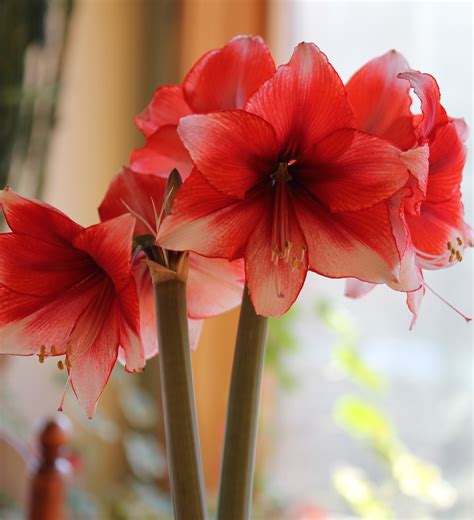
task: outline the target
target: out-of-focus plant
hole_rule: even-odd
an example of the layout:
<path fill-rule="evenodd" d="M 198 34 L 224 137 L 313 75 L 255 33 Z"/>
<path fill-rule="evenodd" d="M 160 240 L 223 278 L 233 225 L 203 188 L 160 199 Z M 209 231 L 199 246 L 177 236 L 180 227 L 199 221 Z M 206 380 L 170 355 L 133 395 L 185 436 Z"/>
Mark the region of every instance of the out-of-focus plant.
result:
<path fill-rule="evenodd" d="M 335 421 L 353 437 L 361 439 L 372 452 L 376 454 L 388 472 L 387 481 L 380 486 L 373 484 L 360 469 L 347 466 L 337 469 L 333 475 L 333 483 L 337 492 L 360 518 L 374 520 L 389 520 L 396 517 L 394 505 L 400 495 L 411 498 L 415 509 L 419 510 L 421 515 L 425 515 L 434 509 L 448 509 L 456 502 L 456 492 L 452 486 L 442 478 L 440 469 L 435 465 L 424 461 L 411 452 L 402 442 L 395 426 L 387 417 L 383 410 L 372 402 L 374 397 L 386 388 L 386 383 L 381 375 L 366 364 L 358 353 L 359 333 L 355 322 L 345 313 L 332 308 L 328 303 L 318 305 L 318 312 L 321 320 L 337 337 L 332 356 L 333 361 L 343 376 L 355 383 L 371 396 L 370 399 L 353 394 L 343 396 L 337 402 L 334 409 Z"/>
<path fill-rule="evenodd" d="M 284 359 L 297 350 L 297 341 L 293 329 L 294 324 L 298 316 L 297 311 L 293 306 L 284 316 L 277 319 L 273 318 L 269 318 L 269 323 L 267 345 L 265 355 L 265 362 L 266 366 L 276 377 L 280 386 L 287 390 L 291 390 L 296 384 L 296 379 L 287 368 L 287 364 Z"/>
<path fill-rule="evenodd" d="M 42 185 L 43 173 L 51 130 L 54 124 L 55 107 L 67 32 L 68 23 L 73 0 L 3 0 L 0 4 L 0 98 L 0 187 L 4 187 L 7 183 L 28 195 L 37 195 Z"/>

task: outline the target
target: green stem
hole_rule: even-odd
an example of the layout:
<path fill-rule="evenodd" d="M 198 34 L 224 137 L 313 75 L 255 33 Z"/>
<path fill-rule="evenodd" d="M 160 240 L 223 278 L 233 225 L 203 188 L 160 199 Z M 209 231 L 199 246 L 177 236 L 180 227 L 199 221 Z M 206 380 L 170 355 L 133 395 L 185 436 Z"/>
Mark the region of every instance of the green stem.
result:
<path fill-rule="evenodd" d="M 219 493 L 217 520 L 249 520 L 251 512 L 253 479 L 254 471 L 261 381 L 263 369 L 268 318 L 257 315 L 249 296 L 247 287 L 245 287 L 242 303 L 233 364 L 228 406 L 224 448 Z"/>
<path fill-rule="evenodd" d="M 205 501 L 205 493 L 195 405 L 188 334 L 186 299 L 186 284 L 178 280 L 170 280 L 155 284 L 155 296 L 159 347 L 160 351 L 159 356 L 166 444 L 171 489 L 175 520 L 203 520 L 207 517 Z"/>

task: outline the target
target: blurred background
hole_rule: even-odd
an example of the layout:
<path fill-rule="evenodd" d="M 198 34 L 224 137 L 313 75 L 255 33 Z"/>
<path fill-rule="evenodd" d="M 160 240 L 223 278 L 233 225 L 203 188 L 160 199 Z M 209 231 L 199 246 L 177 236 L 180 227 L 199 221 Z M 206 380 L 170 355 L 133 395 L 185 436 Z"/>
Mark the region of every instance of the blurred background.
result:
<path fill-rule="evenodd" d="M 286 62 L 298 41 L 313 41 L 327 54 L 345 82 L 362 64 L 394 47 L 404 54 L 413 68 L 432 73 L 440 84 L 443 104 L 452 117 L 464 117 L 472 130 L 472 2 L 332 2 L 269 0 L 0 0 L 0 187 L 8 184 L 25 195 L 36 196 L 57 206 L 85 226 L 97 222 L 96 209 L 111 179 L 142 139 L 133 124 L 133 116 L 142 110 L 159 84 L 179 82 L 196 59 L 209 49 L 222 46 L 234 34 L 260 34 L 267 40 L 278 63 Z M 286 317 L 271 322 L 259 439 L 254 519 L 311 520 L 358 518 L 377 520 L 473 519 L 473 329 L 431 293 L 426 295 L 415 330 L 408 332 L 410 317 L 402 296 L 380 286 L 361 301 L 344 299 L 342 282 L 311 276 L 296 306 Z M 126 375 L 118 365 L 100 401 L 98 414 L 92 422 L 85 419 L 70 391 L 64 408 L 74 427 L 69 456 L 75 472 L 67 496 L 72 519 L 169 519 L 170 507 L 156 358 L 143 374 Z M 0 518 L 23 519 L 27 493 L 27 469 L 35 455 L 37 423 L 57 410 L 65 376 L 51 363 L 39 366 L 36 359 L 1 357 L 0 362 Z M 237 310 L 207 321 L 193 363 L 206 481 L 212 509 L 217 487 L 229 376 L 238 314 Z M 467 252 L 465 261 L 449 270 L 426 274 L 430 285 L 467 314 L 473 315 L 472 253 Z M 471 138 L 463 188 L 467 222 L 473 223 L 472 142 Z"/>

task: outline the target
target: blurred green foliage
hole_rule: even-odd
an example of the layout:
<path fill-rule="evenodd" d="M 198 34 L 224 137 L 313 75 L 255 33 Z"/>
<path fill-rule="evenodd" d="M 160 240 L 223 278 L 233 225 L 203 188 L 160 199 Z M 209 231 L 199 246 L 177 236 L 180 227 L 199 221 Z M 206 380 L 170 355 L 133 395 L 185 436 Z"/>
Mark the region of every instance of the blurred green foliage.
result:
<path fill-rule="evenodd" d="M 418 511 L 411 518 L 428 518 L 428 514 L 434 510 L 450 508 L 456 502 L 456 492 L 452 486 L 443 479 L 440 469 L 433 464 L 424 461 L 411 452 L 402 442 L 395 426 L 386 415 L 381 407 L 374 404 L 374 400 L 387 386 L 383 377 L 365 363 L 359 353 L 360 334 L 355 322 L 347 313 L 334 309 L 326 302 L 318 305 L 317 309 L 321 320 L 336 337 L 332 355 L 333 361 L 345 377 L 358 385 L 370 398 L 363 397 L 358 394 L 349 394 L 341 397 L 336 403 L 334 409 L 334 419 L 350 436 L 362 440 L 368 449 L 378 457 L 386 474 L 386 480 L 380 486 L 370 482 L 361 469 L 347 466 L 336 469 L 333 474 L 333 484 L 337 492 L 360 518 L 370 520 L 390 520 L 396 518 L 397 497 L 401 495 L 412 499 L 413 511 Z"/>

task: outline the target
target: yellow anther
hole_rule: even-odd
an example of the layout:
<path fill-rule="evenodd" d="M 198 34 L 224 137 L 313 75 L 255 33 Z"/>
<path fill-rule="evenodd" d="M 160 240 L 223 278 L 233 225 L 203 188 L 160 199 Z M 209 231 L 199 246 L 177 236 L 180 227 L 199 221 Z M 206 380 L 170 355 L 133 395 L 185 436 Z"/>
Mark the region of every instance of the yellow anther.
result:
<path fill-rule="evenodd" d="M 40 353 L 38 356 L 39 363 L 42 363 L 40 364 L 44 363 L 44 359 L 45 359 L 44 355 Z"/>
<path fill-rule="evenodd" d="M 454 255 L 452 253 L 449 258 L 449 263 L 452 263 L 454 259 Z"/>
<path fill-rule="evenodd" d="M 55 356 L 56 354 L 56 349 L 54 345 L 52 347 L 51 345 L 51 350 L 50 352 L 52 356 Z"/>
<path fill-rule="evenodd" d="M 70 361 L 68 357 L 66 357 L 65 362 L 66 367 L 71 368 L 71 366 L 72 366 Z"/>
<path fill-rule="evenodd" d="M 447 249 L 450 250 L 452 249 L 452 245 L 450 241 L 448 241 L 447 244 Z"/>
<path fill-rule="evenodd" d="M 453 246 L 450 250 L 451 254 L 456 254 L 457 251 L 456 250 Z"/>
<path fill-rule="evenodd" d="M 461 238 L 459 237 L 457 237 L 457 242 L 459 246 L 462 246 L 463 243 Z"/>
<path fill-rule="evenodd" d="M 294 256 L 293 256 L 291 260 L 291 265 L 292 269 L 294 269 L 298 266 L 299 262 L 298 258 Z"/>
<path fill-rule="evenodd" d="M 42 355 L 44 357 L 46 354 L 46 349 L 45 345 L 41 345 L 40 348 L 40 355 Z"/>
<path fill-rule="evenodd" d="M 64 368 L 64 364 L 62 360 L 59 360 L 57 363 L 57 367 L 61 370 L 65 369 Z"/>
<path fill-rule="evenodd" d="M 306 254 L 307 248 L 305 245 L 302 245 L 301 248 L 301 254 L 300 261 L 303 262 L 305 254 Z"/>
<path fill-rule="evenodd" d="M 463 261 L 462 260 L 462 256 L 459 251 L 456 251 L 456 257 L 459 262 Z"/>

